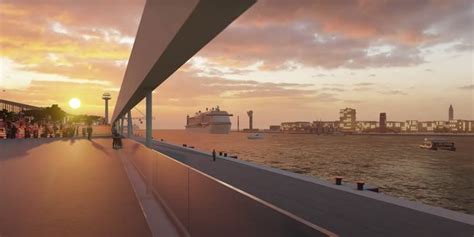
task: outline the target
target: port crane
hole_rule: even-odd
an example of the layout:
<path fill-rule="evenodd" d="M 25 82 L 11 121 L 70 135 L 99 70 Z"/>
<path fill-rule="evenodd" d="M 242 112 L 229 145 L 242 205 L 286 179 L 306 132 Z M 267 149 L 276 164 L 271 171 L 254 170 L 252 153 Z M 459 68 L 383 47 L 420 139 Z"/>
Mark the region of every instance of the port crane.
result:
<path fill-rule="evenodd" d="M 140 114 L 143 116 L 139 117 L 133 117 L 132 115 L 132 120 L 138 120 L 140 124 L 143 124 L 143 120 L 145 119 L 145 115 L 142 111 L 137 108 L 132 108 L 135 110 Z M 152 120 L 155 120 L 155 118 L 156 117 L 152 116 Z"/>

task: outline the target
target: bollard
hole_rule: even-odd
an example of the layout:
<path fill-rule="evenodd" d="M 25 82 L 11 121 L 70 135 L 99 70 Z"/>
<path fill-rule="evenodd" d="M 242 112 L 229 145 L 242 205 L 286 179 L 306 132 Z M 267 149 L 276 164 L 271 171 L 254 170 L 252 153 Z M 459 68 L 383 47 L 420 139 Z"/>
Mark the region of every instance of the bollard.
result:
<path fill-rule="evenodd" d="M 224 153 L 224 157 L 227 157 L 227 153 Z"/>
<path fill-rule="evenodd" d="M 357 190 L 363 190 L 364 184 L 366 184 L 362 181 L 357 181 Z"/>
<path fill-rule="evenodd" d="M 341 176 L 337 176 L 335 177 L 336 185 L 342 185 L 342 183 L 343 177 Z"/>

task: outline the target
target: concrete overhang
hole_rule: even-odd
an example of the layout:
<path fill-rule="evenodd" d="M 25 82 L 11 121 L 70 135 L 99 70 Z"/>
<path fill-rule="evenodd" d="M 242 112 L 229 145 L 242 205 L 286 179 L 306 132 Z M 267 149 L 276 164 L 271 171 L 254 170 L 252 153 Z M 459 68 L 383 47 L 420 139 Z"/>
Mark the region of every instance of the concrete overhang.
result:
<path fill-rule="evenodd" d="M 131 54 L 116 104 L 111 123 L 115 122 L 129 111 L 144 98 L 146 94 L 161 84 L 202 48 L 221 32 L 232 22 L 254 4 L 257 0 L 147 0 L 143 12 L 141 20 Z"/>

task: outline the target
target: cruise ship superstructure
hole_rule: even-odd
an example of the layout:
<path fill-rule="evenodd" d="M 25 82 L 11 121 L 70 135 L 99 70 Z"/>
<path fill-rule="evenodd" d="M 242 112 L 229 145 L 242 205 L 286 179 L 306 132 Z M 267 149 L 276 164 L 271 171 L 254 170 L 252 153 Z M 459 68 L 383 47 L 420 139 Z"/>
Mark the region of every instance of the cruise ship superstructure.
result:
<path fill-rule="evenodd" d="M 187 131 L 198 132 L 210 133 L 217 134 L 225 134 L 229 133 L 231 128 L 231 124 L 230 117 L 234 116 L 226 111 L 221 111 L 218 105 L 216 108 L 211 108 L 210 111 L 207 107 L 205 112 L 197 111 L 193 117 L 187 116 L 186 125 L 185 127 Z"/>

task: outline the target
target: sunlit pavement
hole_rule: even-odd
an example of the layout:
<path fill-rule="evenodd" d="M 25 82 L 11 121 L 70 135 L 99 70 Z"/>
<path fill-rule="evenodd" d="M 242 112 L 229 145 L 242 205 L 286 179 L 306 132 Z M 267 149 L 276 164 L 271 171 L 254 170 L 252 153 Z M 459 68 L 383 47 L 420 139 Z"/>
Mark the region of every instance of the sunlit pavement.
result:
<path fill-rule="evenodd" d="M 15 236 L 152 236 L 127 176 L 120 161 L 117 151 L 111 148 L 111 139 L 97 138 L 90 141 L 83 139 L 38 139 L 4 140 L 0 141 L 0 236 L 4 237 Z"/>

